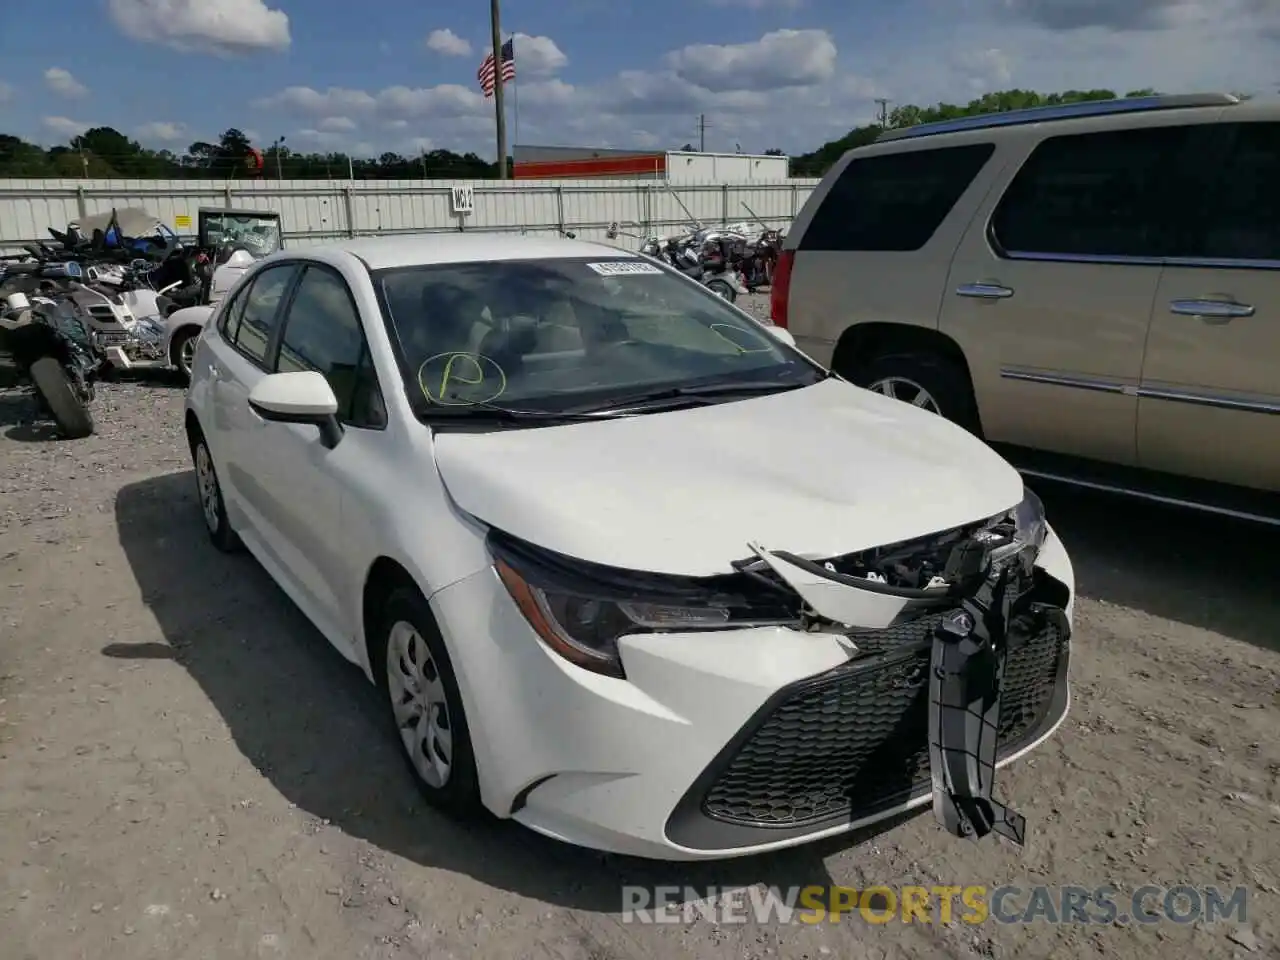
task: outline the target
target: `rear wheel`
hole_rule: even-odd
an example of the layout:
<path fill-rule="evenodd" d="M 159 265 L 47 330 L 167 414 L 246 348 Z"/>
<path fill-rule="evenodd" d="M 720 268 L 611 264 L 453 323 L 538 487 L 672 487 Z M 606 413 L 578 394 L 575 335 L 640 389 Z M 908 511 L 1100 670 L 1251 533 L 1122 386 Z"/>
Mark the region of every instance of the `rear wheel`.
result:
<path fill-rule="evenodd" d="M 170 346 L 170 360 L 173 366 L 177 368 L 184 378 L 190 380 L 193 367 L 195 351 L 200 330 L 192 328 L 178 331 L 173 337 Z"/>
<path fill-rule="evenodd" d="M 724 299 L 732 303 L 736 298 L 736 292 L 728 282 L 721 280 L 712 280 L 707 283 L 708 289 Z"/>
<path fill-rule="evenodd" d="M 211 541 L 218 550 L 228 553 L 235 552 L 241 547 L 241 540 L 230 526 L 220 485 L 211 455 L 205 439 L 200 435 L 193 444 L 192 450 L 198 494 L 205 524 Z"/>
<path fill-rule="evenodd" d="M 944 417 L 975 433 L 979 433 L 979 420 L 971 386 L 967 374 L 949 359 L 941 356 L 920 353 L 889 355 L 875 358 L 857 368 L 850 378 L 858 385 Z"/>
<path fill-rule="evenodd" d="M 68 439 L 82 439 L 93 434 L 95 427 L 91 413 L 79 394 L 63 366 L 55 357 L 47 356 L 34 361 L 30 369 L 30 375 L 44 407 L 53 418 L 64 437 Z"/>

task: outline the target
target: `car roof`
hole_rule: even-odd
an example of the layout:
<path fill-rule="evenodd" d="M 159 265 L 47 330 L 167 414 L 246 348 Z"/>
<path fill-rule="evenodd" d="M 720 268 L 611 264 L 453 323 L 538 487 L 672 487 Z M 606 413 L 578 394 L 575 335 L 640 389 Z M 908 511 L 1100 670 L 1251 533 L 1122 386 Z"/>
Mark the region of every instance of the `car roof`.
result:
<path fill-rule="evenodd" d="M 284 256 L 305 257 L 334 262 L 345 254 L 357 257 L 371 270 L 410 266 L 509 260 L 600 257 L 638 259 L 640 255 L 620 248 L 601 243 L 568 239 L 560 236 L 467 232 L 443 233 L 354 238 L 282 251 L 271 259 L 280 259 Z"/>

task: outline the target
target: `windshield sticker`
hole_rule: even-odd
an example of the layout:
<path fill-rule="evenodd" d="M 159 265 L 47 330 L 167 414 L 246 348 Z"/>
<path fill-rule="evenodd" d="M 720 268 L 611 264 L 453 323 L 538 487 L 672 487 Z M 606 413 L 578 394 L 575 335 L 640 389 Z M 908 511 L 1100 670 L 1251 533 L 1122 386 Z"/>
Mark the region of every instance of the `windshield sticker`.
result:
<path fill-rule="evenodd" d="M 587 266 L 598 274 L 605 277 L 640 275 L 660 275 L 664 272 L 656 265 L 638 260 L 623 260 L 621 261 L 599 262 L 588 263 Z"/>
<path fill-rule="evenodd" d="M 429 402 L 446 406 L 467 406 L 487 404 L 501 396 L 507 388 L 507 377 L 501 366 L 491 358 L 481 354 L 465 352 L 448 352 L 429 357 L 419 368 L 417 377 L 420 390 Z"/>
<path fill-rule="evenodd" d="M 749 332 L 733 325 L 722 323 L 714 323 L 709 325 L 709 329 L 738 350 L 741 354 L 764 353 L 772 353 L 771 345 L 764 343 Z M 753 341 L 752 345 L 744 346 L 739 339 L 749 339 Z"/>

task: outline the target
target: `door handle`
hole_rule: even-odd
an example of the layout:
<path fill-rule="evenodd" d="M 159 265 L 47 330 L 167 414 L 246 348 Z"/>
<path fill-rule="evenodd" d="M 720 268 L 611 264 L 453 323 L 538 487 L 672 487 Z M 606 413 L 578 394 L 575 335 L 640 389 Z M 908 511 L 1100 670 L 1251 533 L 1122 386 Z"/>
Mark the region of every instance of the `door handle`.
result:
<path fill-rule="evenodd" d="M 1224 324 L 1233 319 L 1251 317 L 1256 313 L 1255 306 L 1225 300 L 1203 299 L 1181 299 L 1170 302 L 1170 311 L 1175 314 L 1196 317 L 1208 324 Z"/>
<path fill-rule="evenodd" d="M 1013 296 L 1014 290 L 1001 284 L 990 282 L 977 282 L 960 285 L 956 290 L 956 294 L 964 297 L 984 299 L 1005 299 Z"/>

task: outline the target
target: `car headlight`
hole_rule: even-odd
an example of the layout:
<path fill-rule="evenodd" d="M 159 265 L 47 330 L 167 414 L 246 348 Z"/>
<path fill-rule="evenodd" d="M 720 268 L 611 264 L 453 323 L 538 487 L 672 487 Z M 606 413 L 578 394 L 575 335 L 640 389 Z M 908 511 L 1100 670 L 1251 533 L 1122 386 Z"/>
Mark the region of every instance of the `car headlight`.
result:
<path fill-rule="evenodd" d="M 625 678 L 617 643 L 624 636 L 635 633 L 710 630 L 741 626 L 792 622 L 794 614 L 777 596 L 749 597 L 722 592 L 694 580 L 618 570 L 572 560 L 491 536 L 490 547 L 497 575 L 540 640 L 555 653 L 582 668 L 608 676 Z"/>
<path fill-rule="evenodd" d="M 1031 547 L 1037 556 L 1047 537 L 1048 530 L 1044 505 L 1038 496 L 1030 490 L 1024 488 L 1024 499 L 1014 508 L 1015 538 L 1023 547 Z"/>
<path fill-rule="evenodd" d="M 1024 499 L 1011 510 L 992 519 L 979 535 L 979 539 L 987 543 L 991 550 L 992 560 L 997 563 L 1005 562 L 1015 557 L 1020 557 L 1028 569 L 1033 565 L 1047 537 L 1048 529 L 1043 503 L 1035 493 L 1024 487 Z"/>

